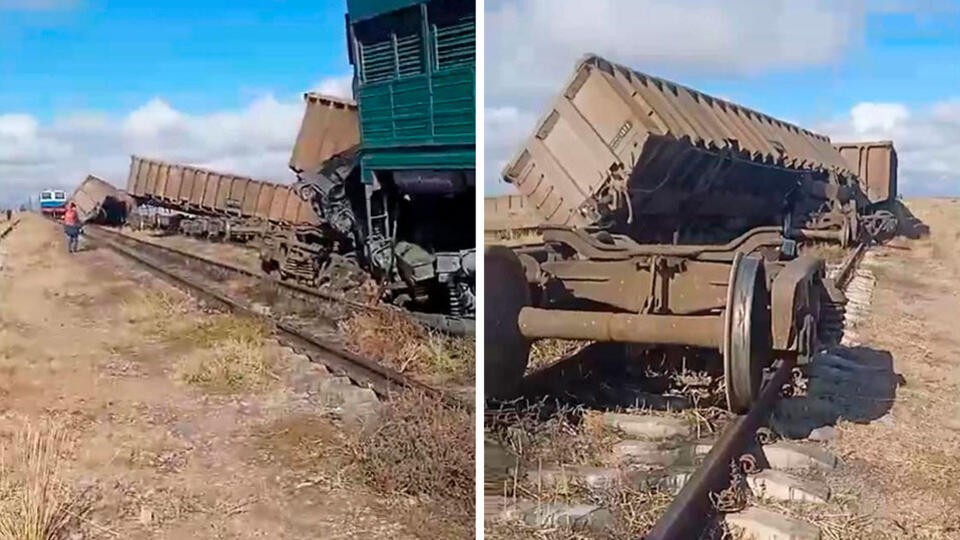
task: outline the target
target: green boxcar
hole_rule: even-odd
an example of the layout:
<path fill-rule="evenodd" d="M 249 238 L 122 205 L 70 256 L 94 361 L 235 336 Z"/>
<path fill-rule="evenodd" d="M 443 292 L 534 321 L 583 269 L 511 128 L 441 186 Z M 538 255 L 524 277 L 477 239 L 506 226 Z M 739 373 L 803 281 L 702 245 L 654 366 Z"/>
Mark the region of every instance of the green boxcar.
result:
<path fill-rule="evenodd" d="M 348 0 L 348 32 L 350 60 L 354 68 L 354 94 L 359 106 L 361 134 L 361 166 L 364 182 L 370 184 L 378 171 L 414 170 L 473 170 L 475 166 L 475 6 L 473 1 L 453 0 L 412 1 L 408 0 Z"/>

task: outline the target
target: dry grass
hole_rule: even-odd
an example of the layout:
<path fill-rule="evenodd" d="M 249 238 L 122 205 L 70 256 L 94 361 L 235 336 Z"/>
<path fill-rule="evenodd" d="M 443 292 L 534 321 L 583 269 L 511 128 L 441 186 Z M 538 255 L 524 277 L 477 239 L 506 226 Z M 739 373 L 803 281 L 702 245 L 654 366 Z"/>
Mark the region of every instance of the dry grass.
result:
<path fill-rule="evenodd" d="M 960 201 L 953 199 L 928 199 L 921 201 L 910 201 L 909 208 L 914 211 L 916 216 L 929 226 L 929 235 L 926 239 L 932 246 L 933 255 L 947 264 L 955 275 L 960 273 L 960 254 L 957 250 L 957 246 L 960 241 L 960 226 L 957 222 L 957 216 L 960 212 Z"/>
<path fill-rule="evenodd" d="M 266 341 L 270 334 L 269 330 L 259 321 L 227 315 L 218 315 L 189 330 L 183 337 L 196 345 L 197 349 L 181 361 L 178 367 L 178 377 L 183 381 L 201 386 L 211 391 L 232 392 L 244 390 L 260 390 L 279 377 L 270 370 L 277 359 L 266 348 Z"/>
<path fill-rule="evenodd" d="M 234 316 L 227 314 L 218 314 L 203 320 L 198 324 L 192 325 L 189 331 L 184 333 L 182 337 L 198 347 L 205 348 L 214 346 L 224 341 L 233 340 L 246 344 L 252 348 L 262 346 L 272 331 L 261 321 L 254 319 Z"/>
<path fill-rule="evenodd" d="M 609 510 L 615 516 L 614 525 L 602 531 L 579 531 L 566 528 L 544 528 L 530 527 L 515 523 L 505 523 L 487 524 L 484 537 L 505 540 L 557 540 L 561 539 L 594 540 L 611 540 L 627 538 L 640 538 L 651 529 L 673 498 L 672 494 L 657 490 L 639 490 L 624 484 L 619 484 L 605 489 L 587 489 L 579 486 L 571 490 L 544 489 L 536 486 L 518 486 L 523 492 L 507 496 L 522 495 L 525 499 L 540 503 L 593 504 Z"/>
<path fill-rule="evenodd" d="M 959 207 L 943 199 L 911 202 L 910 209 L 930 227 L 930 236 L 914 240 L 901 240 L 893 247 L 881 249 L 871 269 L 878 280 L 868 319 L 858 330 L 873 350 L 888 351 L 893 357 L 895 370 L 907 383 L 898 387 L 889 414 L 881 421 L 859 424 L 844 421 L 837 424 L 839 436 L 831 448 L 845 459 L 846 467 L 826 479 L 834 489 L 833 501 L 824 506 L 784 504 L 781 511 L 818 524 L 826 539 L 960 538 L 960 454 L 960 430 L 949 429 L 960 407 L 956 398 L 958 365 L 956 352 L 960 349 L 951 317 L 955 305 L 956 281 L 950 270 L 955 269 Z"/>
<path fill-rule="evenodd" d="M 255 430 L 256 449 L 259 455 L 258 461 L 262 464 L 277 463 L 292 476 L 294 482 L 301 488 L 316 486 L 326 491 L 349 488 L 355 477 L 356 467 L 349 462 L 350 432 L 341 428 L 331 418 L 312 414 L 284 416 Z"/>
<path fill-rule="evenodd" d="M 148 290 L 137 292 L 120 301 L 120 314 L 123 320 L 136 326 L 143 336 L 152 338 L 163 337 L 173 332 L 182 331 L 189 328 L 189 323 L 183 316 L 190 311 L 189 299 L 185 296 L 160 290 Z"/>
<path fill-rule="evenodd" d="M 33 426 L 29 424 L 15 434 L 12 447 L 3 447 L 3 465 L 0 471 L 0 538 L 7 540 L 52 540 L 63 538 L 71 524 L 83 513 L 80 502 L 63 480 L 61 470 L 61 457 L 66 441 L 65 432 L 58 428 Z"/>
<path fill-rule="evenodd" d="M 380 418 L 373 428 L 360 433 L 351 446 L 353 461 L 366 484 L 382 494 L 424 497 L 443 502 L 454 508 L 453 514 L 468 522 L 473 520 L 475 444 L 473 413 L 465 408 L 451 408 L 438 399 L 410 391 L 393 397 L 385 406 Z"/>
<path fill-rule="evenodd" d="M 803 254 L 818 257 L 828 263 L 838 263 L 842 261 L 848 252 L 848 250 L 835 243 L 814 243 L 803 248 Z"/>
<path fill-rule="evenodd" d="M 327 491 L 345 490 L 356 491 L 360 485 L 389 507 L 402 509 L 401 521 L 406 521 L 417 536 L 425 538 L 450 538 L 471 537 L 474 525 L 474 475 L 475 465 L 473 415 L 468 409 L 452 409 L 435 399 L 412 392 L 397 395 L 385 404 L 377 421 L 369 423 L 364 430 L 345 429 L 330 418 L 298 417 L 281 420 L 260 433 L 262 452 L 280 463 L 294 477 L 299 489 L 310 486 Z"/>
<path fill-rule="evenodd" d="M 954 538 L 950 531 L 934 524 L 923 524 L 917 527 L 873 514 L 864 512 L 861 508 L 860 495 L 857 490 L 845 489 L 839 490 L 835 489 L 830 500 L 826 504 L 787 502 L 765 500 L 761 503 L 767 508 L 802 521 L 813 524 L 820 528 L 823 540 L 854 540 L 932 539 Z M 741 538 L 737 531 L 733 531 L 732 538 Z"/>
<path fill-rule="evenodd" d="M 604 426 L 599 412 L 567 407 L 553 408 L 547 403 L 540 403 L 517 409 L 504 409 L 487 412 L 485 422 L 487 431 L 493 439 L 513 453 L 518 459 L 521 468 L 536 468 L 543 464 L 607 465 L 605 457 L 610 455 L 610 450 L 618 439 L 615 433 Z"/>
<path fill-rule="evenodd" d="M 544 368 L 565 357 L 573 354 L 594 343 L 590 341 L 556 339 L 542 339 L 534 342 L 531 346 L 527 371 L 532 372 Z"/>
<path fill-rule="evenodd" d="M 354 313 L 340 324 L 341 333 L 345 336 L 349 347 L 353 352 L 380 362 L 402 373 L 413 373 L 423 375 L 434 382 L 460 384 L 472 384 L 475 378 L 474 339 L 449 336 L 430 330 L 415 322 L 398 310 L 389 309 Z"/>
<path fill-rule="evenodd" d="M 561 483 L 549 486 L 535 483 L 519 472 L 559 465 L 617 466 L 612 456 L 612 446 L 621 438 L 616 430 L 603 424 L 600 412 L 541 404 L 520 409 L 488 411 L 486 421 L 487 435 L 495 445 L 505 449 L 510 456 L 486 467 L 485 485 L 487 493 L 542 503 L 595 504 L 613 512 L 615 525 L 612 529 L 598 532 L 573 531 L 563 528 L 546 529 L 515 523 L 486 524 L 485 538 L 504 540 L 617 539 L 642 537 L 650 529 L 672 499 L 672 494 L 654 488 L 642 489 L 623 483 L 601 489 Z M 510 465 L 510 471 L 499 470 L 496 465 Z M 490 461 L 495 449 L 491 449 L 486 458 Z M 707 422 L 705 418 L 690 418 L 694 421 Z"/>
<path fill-rule="evenodd" d="M 581 485 L 560 484 L 545 486 L 534 482 L 518 472 L 557 464 L 607 466 L 616 465 L 607 461 L 612 444 L 619 439 L 613 430 L 602 425 L 598 413 L 567 409 L 545 414 L 535 408 L 522 411 L 496 413 L 497 417 L 488 421 L 492 437 L 517 457 L 517 465 L 508 476 L 485 480 L 488 493 L 529 500 L 538 503 L 594 504 L 610 510 L 614 516 L 614 526 L 609 530 L 595 532 L 575 531 L 563 528 L 547 528 L 531 527 L 518 523 L 495 523 L 485 525 L 485 538 L 504 540 L 555 540 L 566 539 L 601 540 L 636 537 L 646 533 L 673 498 L 670 494 L 654 489 L 644 490 L 622 483 L 603 489 L 591 489 Z M 487 476 L 491 475 L 492 469 L 487 469 Z"/>

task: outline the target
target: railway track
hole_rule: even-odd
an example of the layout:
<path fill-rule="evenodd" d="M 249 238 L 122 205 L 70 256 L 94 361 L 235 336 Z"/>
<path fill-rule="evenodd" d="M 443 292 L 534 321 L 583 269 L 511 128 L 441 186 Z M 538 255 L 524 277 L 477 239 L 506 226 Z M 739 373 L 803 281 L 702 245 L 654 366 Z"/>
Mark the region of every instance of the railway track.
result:
<path fill-rule="evenodd" d="M 461 397 L 418 381 L 410 376 L 398 372 L 373 360 L 359 356 L 345 349 L 335 338 L 335 327 L 326 323 L 306 328 L 290 318 L 266 313 L 262 309 L 233 297 L 221 287 L 210 284 L 217 279 L 210 277 L 211 269 L 258 280 L 258 276 L 246 269 L 204 257 L 137 239 L 98 227 L 88 227 L 86 233 L 94 242 L 145 267 L 150 272 L 184 290 L 197 298 L 221 307 L 237 315 L 267 321 L 274 329 L 281 342 L 327 368 L 335 374 L 345 376 L 358 386 L 368 387 L 383 398 L 402 390 L 411 389 L 440 399 L 453 406 L 463 406 L 465 402 Z M 318 295 L 315 291 L 303 292 L 299 286 L 289 285 L 290 289 L 313 298 L 323 298 L 330 303 L 342 300 L 334 296 Z"/>
<path fill-rule="evenodd" d="M 596 494 L 597 488 L 608 489 L 613 483 L 634 490 L 675 494 L 643 538 L 649 540 L 709 538 L 723 530 L 722 520 L 748 528 L 768 526 L 768 531 L 782 525 L 795 527 L 796 538 L 813 538 L 810 525 L 772 513 L 748 503 L 758 490 L 784 501 L 826 502 L 830 494 L 824 484 L 810 483 L 785 471 L 784 462 L 813 470 L 830 470 L 838 461 L 819 447 L 780 439 L 775 431 L 765 427 L 784 396 L 782 391 L 795 375 L 795 361 L 792 357 L 778 358 L 767 374 L 759 397 L 746 414 L 727 418 L 718 433 L 704 434 L 699 425 L 691 426 L 690 415 L 670 410 L 676 408 L 692 410 L 690 404 L 629 390 L 624 394 L 617 377 L 626 378 L 619 372 L 592 375 L 589 370 L 604 370 L 618 345 L 598 343 L 526 377 L 524 393 L 528 399 L 544 398 L 565 402 L 565 406 L 605 406 L 591 401 L 596 391 L 582 389 L 577 380 L 589 377 L 614 379 L 602 393 L 608 407 L 662 409 L 652 413 L 603 413 L 600 421 L 625 437 L 612 447 L 615 467 L 537 464 L 537 470 L 513 471 L 513 483 L 526 481 L 528 492 L 548 488 L 548 495 L 534 502 L 498 496 L 488 497 L 487 504 L 493 521 L 521 516 L 527 525 L 550 528 L 570 526 L 604 532 L 615 520 Z M 852 249 L 840 264 L 828 267 L 828 274 L 842 291 L 860 287 L 860 281 L 872 279 L 857 270 L 869 250 L 865 244 Z M 569 501 L 565 494 L 558 503 L 553 491 L 559 485 L 587 489 L 586 501 Z M 853 316 L 861 308 L 861 300 L 851 300 Z M 567 396 L 548 393 L 548 388 L 563 388 Z M 843 313 L 841 305 L 841 321 L 851 322 L 851 312 Z"/>
<path fill-rule="evenodd" d="M 375 306 L 356 301 L 341 295 L 307 287 L 294 282 L 277 280 L 263 276 L 260 272 L 244 267 L 135 237 L 100 226 L 87 226 L 87 230 L 91 228 L 98 233 L 109 235 L 116 240 L 134 244 L 145 249 L 162 252 L 193 261 L 198 264 L 211 266 L 230 274 L 261 280 L 267 280 L 285 292 L 299 297 L 320 302 L 335 303 L 357 310 L 374 311 L 386 309 L 381 306 Z M 441 314 L 420 313 L 404 311 L 404 315 L 429 328 L 452 335 L 462 336 L 475 334 L 475 326 L 472 320 L 453 317 Z"/>
<path fill-rule="evenodd" d="M 16 219 L 10 224 L 2 231 L 0 231 L 0 240 L 2 240 L 16 228 L 20 224 L 20 219 Z"/>
<path fill-rule="evenodd" d="M 777 360 L 763 387 L 760 396 L 747 413 L 736 418 L 726 427 L 701 464 L 687 481 L 644 540 L 677 540 L 696 537 L 709 528 L 718 513 L 718 500 L 723 500 L 725 495 L 748 486 L 736 484 L 748 474 L 759 472 L 758 465 L 766 461 L 758 432 L 773 411 L 782 394 L 782 389 L 789 381 L 795 364 L 792 358 L 782 358 Z M 845 292 L 867 250 L 867 244 L 860 244 L 852 250 L 839 266 L 830 269 L 830 274 L 839 288 Z"/>

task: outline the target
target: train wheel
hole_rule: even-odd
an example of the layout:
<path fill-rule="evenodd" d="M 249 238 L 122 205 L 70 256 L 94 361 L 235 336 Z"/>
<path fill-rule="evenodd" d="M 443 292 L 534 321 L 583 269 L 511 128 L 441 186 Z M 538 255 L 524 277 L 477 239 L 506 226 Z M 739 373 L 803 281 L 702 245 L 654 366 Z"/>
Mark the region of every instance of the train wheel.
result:
<path fill-rule="evenodd" d="M 485 398 L 503 400 L 515 398 L 519 394 L 520 384 L 528 362 L 530 342 L 520 334 L 518 319 L 520 309 L 530 304 L 530 294 L 524 271 L 519 259 L 510 249 L 500 246 L 492 246 L 485 249 L 485 279 L 484 364 Z"/>
<path fill-rule="evenodd" d="M 723 351 L 726 399 L 729 410 L 738 414 L 746 413 L 759 394 L 764 368 L 770 365 L 772 358 L 772 347 L 770 301 L 762 259 L 754 256 L 742 256 L 738 254 L 734 260 L 728 292 L 724 328 Z"/>

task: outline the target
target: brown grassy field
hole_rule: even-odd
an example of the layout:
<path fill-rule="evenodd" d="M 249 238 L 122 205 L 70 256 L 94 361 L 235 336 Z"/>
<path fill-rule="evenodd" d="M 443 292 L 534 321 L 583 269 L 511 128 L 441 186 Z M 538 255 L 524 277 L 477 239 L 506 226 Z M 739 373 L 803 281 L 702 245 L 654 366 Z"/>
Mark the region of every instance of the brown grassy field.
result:
<path fill-rule="evenodd" d="M 473 410 L 448 410 L 420 396 L 398 396 L 381 407 L 378 414 L 354 422 L 350 402 L 334 399 L 336 388 L 358 389 L 279 344 L 263 324 L 213 312 L 110 252 L 90 247 L 69 257 L 59 228 L 28 214 L 17 230 L 3 241 L 4 263 L 0 276 L 0 450 L 0 537 L 29 539 L 80 538 L 470 538 L 473 530 Z"/>

